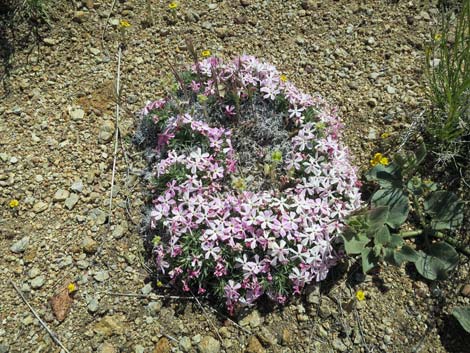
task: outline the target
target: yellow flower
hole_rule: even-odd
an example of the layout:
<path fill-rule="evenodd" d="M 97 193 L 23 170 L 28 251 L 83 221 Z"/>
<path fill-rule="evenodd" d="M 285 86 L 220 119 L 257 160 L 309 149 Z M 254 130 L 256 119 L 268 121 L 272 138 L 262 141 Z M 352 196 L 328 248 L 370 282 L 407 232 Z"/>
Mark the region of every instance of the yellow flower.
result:
<path fill-rule="evenodd" d="M 287 76 L 283 74 L 281 76 L 280 74 L 280 79 L 282 82 L 286 82 L 287 80 Z"/>
<path fill-rule="evenodd" d="M 381 138 L 384 139 L 388 138 L 390 135 L 390 133 L 386 132 L 385 132 L 381 134 Z"/>
<path fill-rule="evenodd" d="M 440 41 L 442 38 L 442 34 L 438 33 L 436 33 L 434 37 L 434 38 L 436 41 Z"/>
<path fill-rule="evenodd" d="M 211 55 L 211 51 L 209 50 L 203 50 L 201 53 L 202 56 L 205 57 L 209 57 Z"/>
<path fill-rule="evenodd" d="M 11 208 L 15 208 L 19 206 L 19 201 L 15 199 L 12 199 L 9 203 L 9 207 Z"/>
<path fill-rule="evenodd" d="M 356 292 L 356 296 L 357 300 L 361 301 L 365 300 L 365 292 L 361 290 L 359 290 Z"/>
<path fill-rule="evenodd" d="M 387 157 L 384 157 L 381 153 L 377 153 L 373 156 L 375 157 L 371 160 L 370 159 L 370 164 L 373 166 L 375 166 L 379 164 L 386 166 L 389 164 L 389 161 Z"/>
<path fill-rule="evenodd" d="M 77 290 L 76 286 L 72 281 L 67 287 L 69 293 L 72 293 L 76 291 Z"/>
<path fill-rule="evenodd" d="M 277 150 L 273 152 L 272 151 L 271 158 L 274 162 L 282 162 L 282 152 L 278 150 Z"/>
<path fill-rule="evenodd" d="M 125 28 L 127 28 L 131 26 L 131 25 L 128 21 L 124 20 L 120 20 L 119 25 L 120 23 L 120 27 Z"/>
<path fill-rule="evenodd" d="M 240 178 L 233 178 L 232 181 L 232 187 L 240 191 L 242 191 L 246 189 L 246 183 L 244 179 L 239 177 Z"/>
<path fill-rule="evenodd" d="M 163 283 L 162 282 L 158 280 L 156 283 L 157 288 L 158 287 L 162 287 L 163 285 Z"/>
<path fill-rule="evenodd" d="M 177 6 L 179 6 L 177 2 L 173 1 L 174 2 L 170 2 L 168 6 L 169 8 L 169 9 L 173 10 L 177 8 L 179 7 Z"/>

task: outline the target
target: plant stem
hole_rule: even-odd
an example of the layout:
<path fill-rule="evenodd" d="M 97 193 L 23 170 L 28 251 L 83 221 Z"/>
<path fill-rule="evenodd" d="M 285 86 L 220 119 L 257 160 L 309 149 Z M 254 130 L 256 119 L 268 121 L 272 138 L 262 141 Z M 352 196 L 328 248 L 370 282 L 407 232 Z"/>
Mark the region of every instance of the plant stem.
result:
<path fill-rule="evenodd" d="M 455 247 L 457 251 L 467 256 L 468 257 L 470 257 L 470 248 L 468 247 L 458 245 L 458 241 L 439 232 L 437 232 L 431 235 L 431 236 L 442 240 Z M 420 235 L 424 233 L 424 230 L 412 230 L 414 231 L 400 232 L 398 235 L 403 238 L 412 238 Z"/>

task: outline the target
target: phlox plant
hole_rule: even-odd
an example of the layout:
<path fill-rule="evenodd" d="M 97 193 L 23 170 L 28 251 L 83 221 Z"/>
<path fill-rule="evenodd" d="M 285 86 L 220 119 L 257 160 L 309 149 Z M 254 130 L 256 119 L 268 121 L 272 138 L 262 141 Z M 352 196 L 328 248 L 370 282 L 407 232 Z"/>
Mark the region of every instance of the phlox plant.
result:
<path fill-rule="evenodd" d="M 227 63 L 214 56 L 195 62 L 186 72 L 176 73 L 177 89 L 166 97 L 147 104 L 141 112 L 142 120 L 139 142 L 151 144 L 149 184 L 153 199 L 149 215 L 149 229 L 152 239 L 154 259 L 160 281 L 189 292 L 204 294 L 224 301 L 230 314 L 241 305 L 250 305 L 264 295 L 282 304 L 293 294 L 299 294 L 306 284 L 323 280 L 342 255 L 335 245 L 339 241 L 346 217 L 360 206 L 359 184 L 355 169 L 350 162 L 347 149 L 340 144 L 341 125 L 335 110 L 320 97 L 313 97 L 300 91 L 271 65 L 245 54 Z"/>

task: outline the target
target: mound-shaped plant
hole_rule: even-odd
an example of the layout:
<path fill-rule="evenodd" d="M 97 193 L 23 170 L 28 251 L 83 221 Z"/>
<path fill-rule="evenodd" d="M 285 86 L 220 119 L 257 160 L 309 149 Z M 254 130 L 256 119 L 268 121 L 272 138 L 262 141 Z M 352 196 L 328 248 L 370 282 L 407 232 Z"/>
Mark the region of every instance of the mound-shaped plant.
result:
<path fill-rule="evenodd" d="M 251 304 L 264 294 L 282 304 L 292 293 L 299 293 L 307 283 L 323 280 L 340 255 L 334 248 L 344 225 L 344 218 L 361 205 L 356 171 L 350 164 L 347 151 L 339 142 L 341 125 L 335 111 L 321 98 L 302 93 L 271 65 L 245 55 L 226 63 L 214 56 L 196 63 L 187 71 L 175 74 L 177 81 L 175 94 L 148 104 L 142 111 L 142 122 L 137 138 L 138 142 L 154 147 L 150 156 L 152 168 L 149 179 L 154 202 L 149 212 L 149 228 L 153 241 L 153 252 L 161 281 L 199 294 L 206 293 L 224 300 L 230 313 L 238 304 Z"/>

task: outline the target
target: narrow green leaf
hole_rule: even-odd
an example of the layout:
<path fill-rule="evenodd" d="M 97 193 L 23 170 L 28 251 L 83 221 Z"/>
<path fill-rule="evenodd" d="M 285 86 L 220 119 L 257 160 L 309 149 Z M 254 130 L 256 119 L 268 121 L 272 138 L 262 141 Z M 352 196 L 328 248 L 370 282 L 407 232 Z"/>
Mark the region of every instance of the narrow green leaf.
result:
<path fill-rule="evenodd" d="M 452 314 L 458 321 L 463 328 L 463 329 L 469 333 L 470 333 L 470 306 L 467 306 L 463 307 L 455 307 L 452 312 Z"/>

